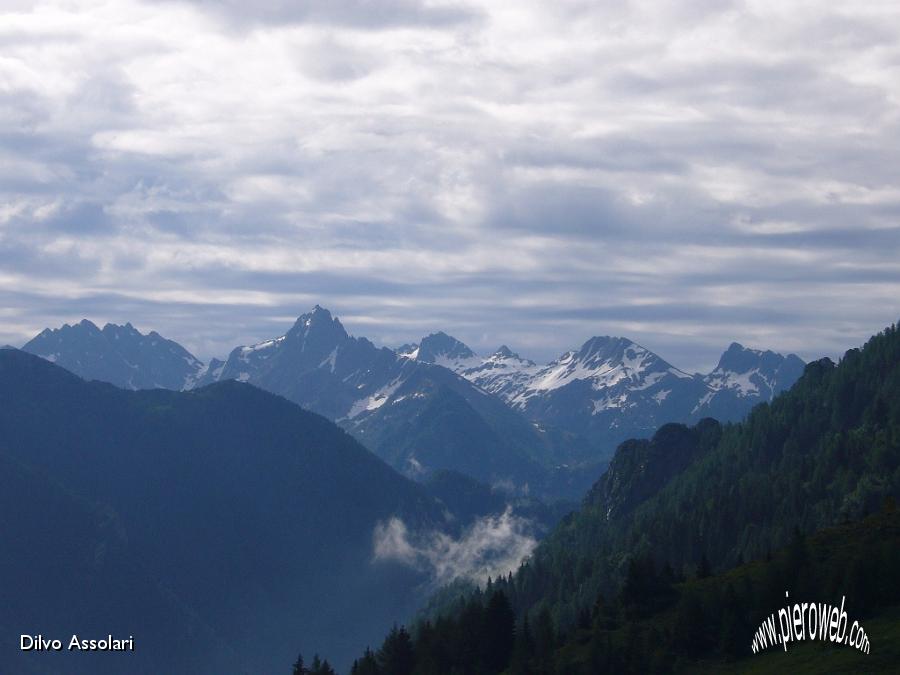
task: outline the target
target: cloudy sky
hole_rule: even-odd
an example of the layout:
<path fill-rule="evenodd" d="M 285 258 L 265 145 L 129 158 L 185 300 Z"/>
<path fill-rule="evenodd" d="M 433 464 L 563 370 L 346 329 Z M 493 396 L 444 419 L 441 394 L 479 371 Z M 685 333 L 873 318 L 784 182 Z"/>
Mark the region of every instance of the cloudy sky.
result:
<path fill-rule="evenodd" d="M 0 21 L 0 341 L 19 345 L 42 328 L 87 318 L 159 330 L 203 357 L 224 355 L 232 346 L 280 334 L 316 302 L 339 314 L 350 331 L 392 346 L 442 328 L 485 352 L 504 342 L 534 359 L 547 359 L 595 334 L 626 335 L 686 369 L 706 369 L 732 340 L 812 357 L 838 354 L 900 317 L 900 5 L 894 0 L 860 3 L 784 1 L 602 2 L 370 0 L 105 2 L 2 0 Z"/>

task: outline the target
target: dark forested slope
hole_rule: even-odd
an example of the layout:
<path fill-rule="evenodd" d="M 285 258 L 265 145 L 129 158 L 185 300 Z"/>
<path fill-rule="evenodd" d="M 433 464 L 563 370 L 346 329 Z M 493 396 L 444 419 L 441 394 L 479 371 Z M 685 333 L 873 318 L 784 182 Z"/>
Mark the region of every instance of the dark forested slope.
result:
<path fill-rule="evenodd" d="M 770 404 L 759 404 L 743 423 L 725 426 L 713 447 L 703 448 L 709 436 L 697 428 L 694 451 L 681 447 L 684 434 L 674 434 L 669 451 L 696 455 L 684 470 L 625 517 L 607 517 L 609 505 L 595 497 L 614 479 L 606 475 L 582 509 L 560 525 L 515 578 L 511 591 L 521 608 L 539 603 L 551 605 L 564 625 L 574 621 L 578 612 L 599 591 L 621 583 L 630 556 L 648 553 L 677 570 L 695 567 L 704 557 L 717 569 L 763 556 L 788 542 L 795 528 L 804 533 L 862 517 L 879 508 L 886 496 L 900 496 L 900 333 L 893 326 L 870 340 L 863 349 L 851 349 L 837 365 L 826 359 L 808 365 L 801 380 Z M 667 449 L 657 453 L 670 463 Z M 615 478 L 617 482 L 634 480 L 633 476 Z M 628 443 L 619 452 L 634 452 Z M 655 443 L 665 442 L 658 432 Z"/>
<path fill-rule="evenodd" d="M 553 654 L 592 622 L 598 599 L 644 598 L 646 614 L 664 611 L 670 587 L 681 579 L 707 575 L 753 560 L 760 560 L 804 535 L 843 523 L 855 523 L 900 496 L 900 334 L 895 325 L 870 339 L 862 349 L 850 349 L 838 365 L 826 359 L 809 364 L 800 380 L 787 392 L 755 408 L 744 422 L 723 427 L 710 420 L 691 428 L 667 424 L 649 441 L 626 442 L 619 448 L 607 474 L 595 486 L 579 511 L 564 519 L 515 575 L 495 581 L 489 592 L 503 594 L 519 618 L 519 635 L 525 635 L 523 617 L 529 618 L 533 653 Z M 867 563 L 826 562 L 830 574 L 859 579 L 874 575 L 859 597 L 862 603 L 888 569 L 895 565 L 896 541 L 890 540 L 885 553 L 874 544 L 870 572 L 860 572 Z M 470 602 L 460 607 L 447 606 L 446 618 L 431 625 L 427 640 L 441 644 L 466 624 L 457 620 Z M 528 660 L 517 665 L 512 656 L 512 672 L 553 672 L 555 660 Z M 660 656 L 669 659 L 685 646 L 663 641 L 663 635 L 646 634 L 644 646 L 634 643 L 628 652 L 666 644 L 673 650 Z M 691 659 L 722 652 L 716 639 L 705 646 L 702 639 Z M 482 637 L 470 635 L 466 650 L 476 655 L 483 646 Z M 701 607 L 682 607 L 689 617 L 702 616 Z M 832 592 L 831 586 L 806 590 Z M 789 576 L 778 583 L 792 583 Z"/>
<path fill-rule="evenodd" d="M 128 392 L 103 383 L 88 383 L 42 359 L 14 350 L 0 350 L 0 461 L 4 470 L 0 623 L 9 635 L 70 630 L 134 634 L 139 649 L 125 669 L 121 661 L 100 656 L 53 662 L 47 654 L 27 654 L 30 666 L 71 673 L 134 672 L 273 672 L 292 657 L 297 644 L 334 654 L 350 654 L 413 608 L 415 576 L 410 570 L 371 561 L 374 524 L 397 515 L 411 528 L 440 524 L 443 510 L 417 485 L 403 478 L 326 419 L 248 385 L 228 381 L 186 394 L 163 390 Z M 0 661 L 5 664 L 23 655 L 8 653 L 17 645 L 9 638 Z"/>

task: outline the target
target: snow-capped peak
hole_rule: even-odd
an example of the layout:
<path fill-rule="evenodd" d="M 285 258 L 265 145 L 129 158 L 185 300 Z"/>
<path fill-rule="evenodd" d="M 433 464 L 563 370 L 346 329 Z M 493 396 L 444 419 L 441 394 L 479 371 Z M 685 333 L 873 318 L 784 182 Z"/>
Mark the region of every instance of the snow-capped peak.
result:
<path fill-rule="evenodd" d="M 641 386 L 649 377 L 657 379 L 667 374 L 679 376 L 683 374 L 649 350 L 625 338 L 604 336 L 591 338 L 577 351 L 568 352 L 537 373 L 531 388 L 538 391 L 545 391 L 560 388 L 576 380 L 589 380 L 594 389 L 599 390 L 627 381 L 634 386 Z"/>
<path fill-rule="evenodd" d="M 673 367 L 651 351 L 624 337 L 596 336 L 586 341 L 579 349 L 567 352 L 545 366 L 536 366 L 531 362 L 522 359 L 505 347 L 500 349 L 479 367 L 462 373 L 484 388 L 498 394 L 515 407 L 525 409 L 533 402 L 551 395 L 558 390 L 577 384 L 592 402 L 592 414 L 632 405 L 634 397 L 649 398 L 654 406 L 659 406 L 665 401 L 676 380 L 695 380 L 691 376 Z"/>
<path fill-rule="evenodd" d="M 506 367 L 531 367 L 536 364 L 529 359 L 521 357 L 518 353 L 514 352 L 506 345 L 502 345 L 483 362 L 485 363 L 502 364 Z"/>
<path fill-rule="evenodd" d="M 703 379 L 715 391 L 730 390 L 740 397 L 753 395 L 768 400 L 798 378 L 805 364 L 796 355 L 790 354 L 786 357 L 770 350 L 765 351 L 747 348 L 734 341 L 723 354 L 716 368 Z"/>
<path fill-rule="evenodd" d="M 442 360 L 455 363 L 464 360 L 474 358 L 478 355 L 465 344 L 453 337 L 443 332 L 438 332 L 429 335 L 420 341 L 417 359 L 424 362 L 437 363 Z"/>
<path fill-rule="evenodd" d="M 459 373 L 480 364 L 482 360 L 477 354 L 461 341 L 443 332 L 433 333 L 422 339 L 418 345 L 412 344 L 403 345 L 395 351 L 399 356 L 424 363 L 439 365 Z"/>

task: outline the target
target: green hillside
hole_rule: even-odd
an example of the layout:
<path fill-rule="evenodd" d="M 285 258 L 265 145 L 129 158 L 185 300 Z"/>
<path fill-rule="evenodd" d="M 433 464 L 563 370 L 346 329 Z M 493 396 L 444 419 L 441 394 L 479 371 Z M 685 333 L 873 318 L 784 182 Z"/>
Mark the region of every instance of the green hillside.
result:
<path fill-rule="evenodd" d="M 888 508 L 900 494 L 900 334 L 894 325 L 869 340 L 863 348 L 848 351 L 838 365 L 826 359 L 808 365 L 801 380 L 771 403 L 758 405 L 743 423 L 723 426 L 706 420 L 693 429 L 667 424 L 651 440 L 623 443 L 609 469 L 577 512 L 564 519 L 516 574 L 496 581 L 487 589 L 444 604 L 443 617 L 418 629 L 418 673 L 533 673 L 662 672 L 744 667 L 752 636 L 763 616 L 785 605 L 784 592 L 816 602 L 831 602 L 845 595 L 855 617 L 873 619 L 873 636 L 884 636 L 880 648 L 890 650 L 888 636 L 896 632 L 894 605 L 900 603 L 894 574 L 900 560 L 896 512 Z M 484 665 L 492 648 L 482 632 L 470 630 L 491 604 L 508 602 L 516 618 L 516 644 L 499 669 Z M 797 652 L 798 663 L 813 669 L 823 656 L 812 645 Z M 756 667 L 777 655 L 767 653 L 748 660 L 745 667 Z M 865 662 L 874 668 L 886 658 L 884 652 Z"/>

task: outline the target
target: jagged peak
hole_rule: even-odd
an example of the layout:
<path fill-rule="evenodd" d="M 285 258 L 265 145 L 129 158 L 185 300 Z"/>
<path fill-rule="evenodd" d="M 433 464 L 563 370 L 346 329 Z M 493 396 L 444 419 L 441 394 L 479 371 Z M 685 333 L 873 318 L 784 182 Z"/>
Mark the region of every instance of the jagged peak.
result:
<path fill-rule="evenodd" d="M 722 355 L 713 373 L 729 372 L 740 373 L 745 373 L 757 368 L 774 369 L 789 358 L 799 360 L 794 354 L 787 357 L 771 350 L 759 350 L 746 347 L 737 342 L 732 342 Z"/>
<path fill-rule="evenodd" d="M 334 318 L 331 311 L 317 304 L 308 312 L 298 317 L 298 321 L 313 321 L 317 322 L 332 321 Z"/>
<path fill-rule="evenodd" d="M 104 325 L 102 332 L 105 333 L 117 333 L 124 332 L 142 337 L 144 335 L 132 325 L 131 322 L 127 322 L 123 325 L 119 325 L 114 323 L 109 322 Z M 150 335 L 155 334 L 155 331 L 151 331 Z"/>
<path fill-rule="evenodd" d="M 88 330 L 92 332 L 99 332 L 100 330 L 97 325 L 85 318 L 72 327 L 76 327 Z"/>
<path fill-rule="evenodd" d="M 299 339 L 305 341 L 311 338 L 317 340 L 321 339 L 330 342 L 336 342 L 341 341 L 349 337 L 346 331 L 338 318 L 333 316 L 328 309 L 316 304 L 311 311 L 301 315 L 285 336 Z"/>

